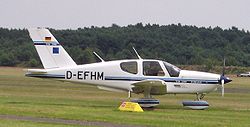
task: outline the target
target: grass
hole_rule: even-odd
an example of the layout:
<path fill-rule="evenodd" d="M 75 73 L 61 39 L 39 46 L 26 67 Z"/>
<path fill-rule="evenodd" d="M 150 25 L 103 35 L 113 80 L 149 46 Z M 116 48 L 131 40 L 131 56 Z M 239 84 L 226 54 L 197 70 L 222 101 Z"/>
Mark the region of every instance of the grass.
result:
<path fill-rule="evenodd" d="M 0 118 L 0 127 L 79 127 L 81 126 L 72 125 L 56 124 L 48 123 L 44 123 L 34 122 L 26 121 L 10 120 L 1 120 Z"/>
<path fill-rule="evenodd" d="M 211 105 L 209 109 L 205 110 L 194 110 L 184 109 L 181 104 L 182 100 L 194 99 L 195 95 L 172 95 L 156 96 L 154 97 L 160 99 L 161 103 L 154 111 L 146 111 L 142 113 L 126 112 L 121 112 L 117 110 L 121 102 L 127 97 L 127 93 L 117 93 L 98 90 L 96 87 L 44 79 L 41 79 L 24 77 L 24 72 L 22 68 L 12 68 L 0 67 L 0 114 L 5 114 L 25 116 L 43 117 L 50 118 L 59 118 L 75 120 L 79 120 L 98 121 L 130 125 L 155 126 L 175 126 L 210 127 L 219 126 L 228 127 L 241 126 L 245 127 L 250 126 L 250 78 L 239 78 L 232 76 L 233 82 L 226 86 L 226 88 L 235 89 L 237 92 L 226 93 L 225 97 L 221 97 L 220 93 L 216 92 L 208 94 L 205 98 Z M 47 123 L 41 123 L 24 121 L 8 120 L 0 119 L 0 126 L 26 126 L 30 127 L 37 126 L 74 126 L 72 125 L 67 125 Z M 245 92 L 237 91 L 238 88 L 243 89 L 249 92 Z M 133 97 L 141 97 L 133 94 Z"/>

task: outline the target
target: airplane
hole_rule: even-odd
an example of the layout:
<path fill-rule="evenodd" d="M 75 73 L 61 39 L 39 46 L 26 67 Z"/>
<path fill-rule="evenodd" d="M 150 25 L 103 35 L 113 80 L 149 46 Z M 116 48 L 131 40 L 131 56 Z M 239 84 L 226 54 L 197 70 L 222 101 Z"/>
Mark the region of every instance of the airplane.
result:
<path fill-rule="evenodd" d="M 218 87 L 222 87 L 222 96 L 224 96 L 224 85 L 232 81 L 232 80 L 224 75 L 224 70 L 222 75 L 205 72 L 186 70 L 182 70 L 175 66 L 165 61 L 152 59 L 142 59 L 135 49 L 133 48 L 138 58 L 139 59 L 131 59 L 108 61 L 104 61 L 95 51 L 94 54 L 99 58 L 101 62 L 79 65 L 78 66 L 47 28 L 36 28 L 34 29 L 28 29 L 31 38 L 42 63 L 44 69 L 28 69 L 25 75 L 29 77 L 46 78 L 76 83 L 80 83 L 94 85 L 101 89 L 116 92 L 128 92 L 128 98 L 131 98 L 131 93 L 139 94 L 143 94 L 144 98 L 132 100 L 139 103 L 143 107 L 154 107 L 159 104 L 159 100 L 152 98 L 152 95 L 179 94 L 196 94 L 196 101 L 200 103 L 203 98 L 206 94 L 216 90 Z M 200 104 L 204 106 L 204 103 Z"/>

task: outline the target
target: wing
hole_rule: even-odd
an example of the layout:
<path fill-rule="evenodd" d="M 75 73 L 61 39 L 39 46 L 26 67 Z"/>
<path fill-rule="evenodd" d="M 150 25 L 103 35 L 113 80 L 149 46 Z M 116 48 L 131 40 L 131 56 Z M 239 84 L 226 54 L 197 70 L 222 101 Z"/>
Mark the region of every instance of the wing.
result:
<path fill-rule="evenodd" d="M 146 97 L 150 97 L 150 95 L 162 95 L 167 93 L 167 88 L 165 82 L 162 80 L 145 80 L 131 84 L 134 86 L 132 88 L 133 92 L 138 94 L 140 93 L 144 93 L 145 98 Z"/>

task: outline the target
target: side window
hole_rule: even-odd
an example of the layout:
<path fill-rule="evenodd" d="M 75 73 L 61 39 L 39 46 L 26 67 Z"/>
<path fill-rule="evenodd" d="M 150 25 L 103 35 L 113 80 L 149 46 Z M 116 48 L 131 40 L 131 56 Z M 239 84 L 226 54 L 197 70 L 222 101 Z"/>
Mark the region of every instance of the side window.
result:
<path fill-rule="evenodd" d="M 143 74 L 146 76 L 163 76 L 165 75 L 160 65 L 157 61 L 144 61 L 143 64 Z"/>
<path fill-rule="evenodd" d="M 134 62 L 122 62 L 120 65 L 121 69 L 126 72 L 134 74 L 137 74 L 138 72 L 137 66 L 137 62 L 133 61 Z"/>

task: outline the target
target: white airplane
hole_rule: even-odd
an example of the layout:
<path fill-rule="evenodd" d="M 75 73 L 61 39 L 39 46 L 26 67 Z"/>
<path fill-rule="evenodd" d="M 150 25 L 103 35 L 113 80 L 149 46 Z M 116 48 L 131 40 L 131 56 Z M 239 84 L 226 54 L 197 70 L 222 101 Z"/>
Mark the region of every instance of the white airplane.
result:
<path fill-rule="evenodd" d="M 231 82 L 232 80 L 222 74 L 222 75 L 204 72 L 184 70 L 182 70 L 175 66 L 167 62 L 159 60 L 149 59 L 142 59 L 134 48 L 134 50 L 139 59 L 132 59 L 109 61 L 104 61 L 98 54 L 94 53 L 102 62 L 81 65 L 77 65 L 56 39 L 49 31 L 48 29 L 42 28 L 37 28 L 28 30 L 43 65 L 44 69 L 28 69 L 26 76 L 30 77 L 49 78 L 71 82 L 95 85 L 100 89 L 118 92 L 128 92 L 131 98 L 131 93 L 144 94 L 144 98 L 136 100 L 142 107 L 150 107 L 158 105 L 160 101 L 153 99 L 151 95 L 180 94 L 196 94 L 197 100 L 201 100 L 207 93 L 214 91 L 219 87 L 222 87 L 222 95 L 224 95 L 224 84 Z"/>

